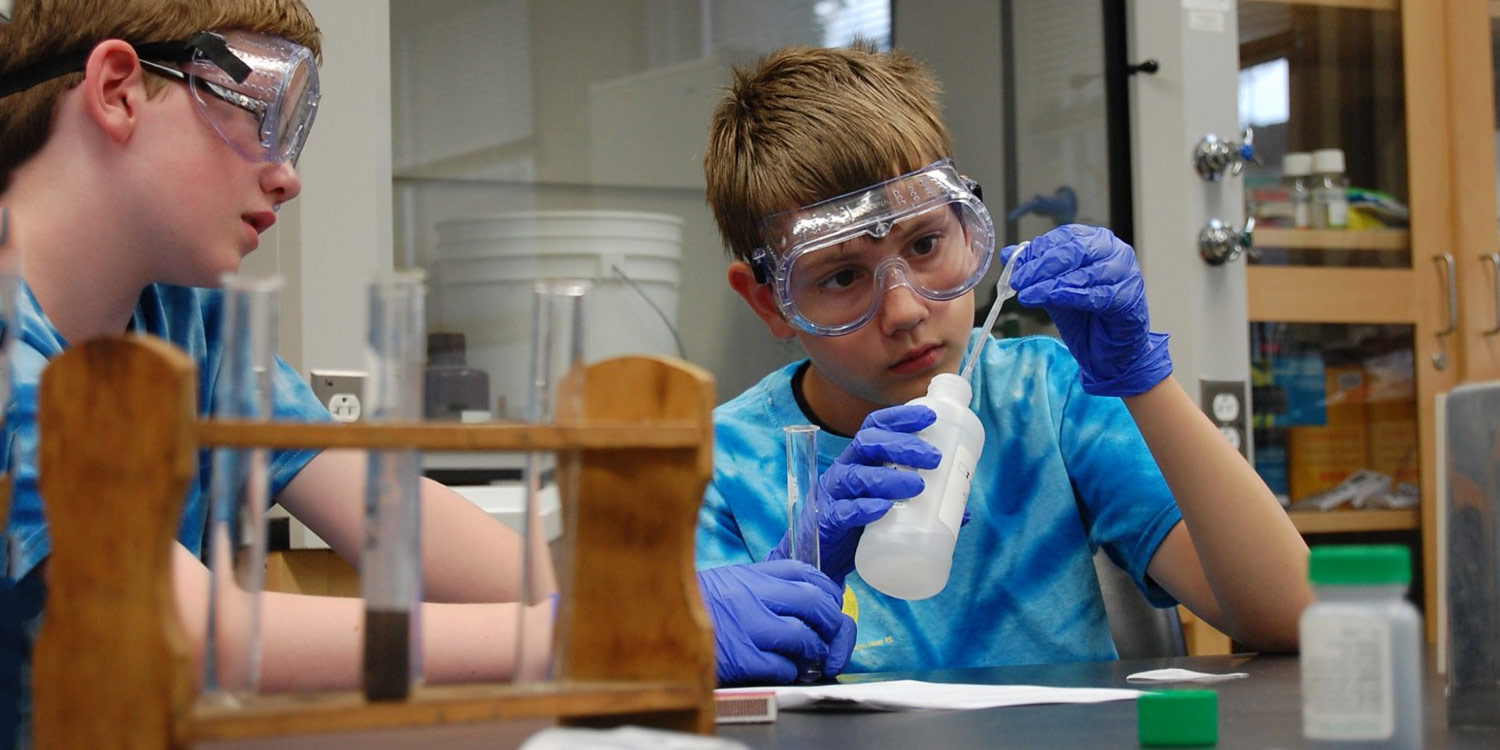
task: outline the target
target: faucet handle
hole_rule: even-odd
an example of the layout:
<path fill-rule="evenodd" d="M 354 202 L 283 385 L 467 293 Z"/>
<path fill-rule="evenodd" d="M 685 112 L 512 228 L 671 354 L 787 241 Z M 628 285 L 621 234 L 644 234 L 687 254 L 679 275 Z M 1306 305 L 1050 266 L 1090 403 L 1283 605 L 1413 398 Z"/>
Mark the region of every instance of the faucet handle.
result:
<path fill-rule="evenodd" d="M 1238 143 L 1227 141 L 1211 133 L 1205 135 L 1194 148 L 1193 157 L 1194 166 L 1200 177 L 1206 181 L 1218 181 L 1226 171 L 1234 177 L 1241 173 L 1246 162 L 1260 164 L 1253 147 L 1253 130 L 1247 127 L 1241 134 L 1242 140 Z"/>
<path fill-rule="evenodd" d="M 1253 217 L 1247 217 L 1242 228 L 1236 229 L 1215 218 L 1211 218 L 1200 232 L 1199 237 L 1200 256 L 1211 265 L 1220 265 L 1234 260 L 1244 252 L 1254 258 L 1259 258 L 1259 251 L 1253 246 L 1253 232 L 1255 221 Z"/>

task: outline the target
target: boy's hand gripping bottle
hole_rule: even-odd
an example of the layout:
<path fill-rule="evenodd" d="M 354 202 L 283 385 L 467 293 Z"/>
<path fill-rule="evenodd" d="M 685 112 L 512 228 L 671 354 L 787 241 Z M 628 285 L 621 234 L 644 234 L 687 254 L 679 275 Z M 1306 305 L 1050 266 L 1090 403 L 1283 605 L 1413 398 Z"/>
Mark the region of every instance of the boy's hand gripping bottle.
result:
<path fill-rule="evenodd" d="M 921 493 L 907 500 L 894 502 L 888 514 L 866 526 L 855 555 L 855 567 L 862 579 L 879 591 L 894 597 L 916 600 L 934 596 L 944 588 L 948 580 L 956 538 L 963 516 L 975 465 L 981 453 L 985 435 L 979 419 L 968 406 L 973 393 L 968 381 L 956 374 L 944 373 L 932 378 L 927 394 L 908 403 L 926 405 L 937 414 L 936 422 L 915 434 L 933 445 L 943 455 L 936 469 L 916 471 L 926 485 Z"/>

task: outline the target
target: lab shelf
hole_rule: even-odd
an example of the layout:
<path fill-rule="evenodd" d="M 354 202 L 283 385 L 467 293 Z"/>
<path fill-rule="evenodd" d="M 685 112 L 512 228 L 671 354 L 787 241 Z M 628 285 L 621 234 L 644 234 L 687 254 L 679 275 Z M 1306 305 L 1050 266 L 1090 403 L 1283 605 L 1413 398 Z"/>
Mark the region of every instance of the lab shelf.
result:
<path fill-rule="evenodd" d="M 1255 247 L 1303 250 L 1357 250 L 1380 251 L 1407 251 L 1410 246 L 1410 232 L 1405 229 L 1385 229 L 1363 230 L 1258 228 L 1253 231 L 1253 243 Z"/>
<path fill-rule="evenodd" d="M 1417 509 L 1381 509 L 1320 511 L 1295 511 L 1288 514 L 1299 532 L 1303 534 L 1353 533 L 1385 531 L 1410 531 L 1419 529 L 1419 517 Z"/>
<path fill-rule="evenodd" d="M 1246 268 L 1248 318 L 1253 321 L 1323 323 L 1409 323 L 1416 313 L 1416 276 L 1412 269 L 1271 266 L 1253 265 Z"/>
<path fill-rule="evenodd" d="M 1247 4 L 1288 5 L 1324 7 L 1360 10 L 1379 10 L 1394 11 L 1398 9 L 1398 0 L 1243 0 Z"/>
<path fill-rule="evenodd" d="M 535 718 L 578 718 L 695 712 L 703 700 L 695 686 L 665 682 L 574 682 L 502 685 L 484 684 L 417 687 L 406 701 L 368 703 L 358 691 L 254 696 L 233 707 L 199 706 L 184 727 L 183 740 L 190 743 L 323 733 L 506 721 Z"/>

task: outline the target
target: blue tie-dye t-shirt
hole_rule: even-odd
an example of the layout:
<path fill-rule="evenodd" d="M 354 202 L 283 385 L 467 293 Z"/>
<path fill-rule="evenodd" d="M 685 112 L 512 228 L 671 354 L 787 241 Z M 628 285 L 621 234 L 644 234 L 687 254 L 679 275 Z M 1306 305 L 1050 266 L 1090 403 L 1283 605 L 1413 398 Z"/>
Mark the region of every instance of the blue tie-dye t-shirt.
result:
<path fill-rule="evenodd" d="M 24 738 L 29 702 L 29 667 L 31 647 L 46 594 L 39 565 L 51 551 L 37 480 L 37 390 L 44 365 L 69 346 L 40 308 L 30 289 L 23 287 L 16 306 L 21 332 L 13 352 L 15 385 L 6 410 L 0 449 L 0 465 L 9 467 L 13 480 L 12 508 L 0 546 L 0 676 L 0 750 Z M 220 323 L 222 295 L 219 291 L 163 285 L 147 286 L 139 300 L 129 330 L 158 336 L 181 348 L 195 361 L 198 372 L 198 407 L 200 415 L 214 414 L 221 358 Z M 274 385 L 274 416 L 280 421 L 330 421 L 331 416 L 297 373 L 278 357 Z M 201 556 L 206 522 L 210 452 L 200 451 L 197 481 L 189 485 L 177 538 L 191 553 Z M 311 450 L 272 451 L 270 469 L 272 494 L 278 493 L 318 452 Z"/>
<path fill-rule="evenodd" d="M 1092 559 L 1101 546 L 1157 606 L 1173 606 L 1175 601 L 1146 577 L 1148 562 L 1181 515 L 1131 416 L 1119 399 L 1090 396 L 1081 389 L 1076 361 L 1056 339 L 1038 337 L 995 341 L 987 338 L 974 374 L 973 406 L 987 434 L 967 503 L 973 519 L 959 532 L 949 583 L 940 594 L 922 601 L 904 601 L 875 592 L 854 573 L 848 576 L 844 607 L 857 621 L 858 637 L 848 671 L 891 671 L 1109 659 L 1116 656 Z M 784 425 L 810 423 L 793 395 L 792 380 L 802 361 L 778 370 L 715 411 L 714 475 L 701 509 L 697 535 L 697 565 L 702 568 L 762 561 L 786 531 Z M 825 470 L 851 440 L 824 432 L 818 436 L 818 468 Z"/>

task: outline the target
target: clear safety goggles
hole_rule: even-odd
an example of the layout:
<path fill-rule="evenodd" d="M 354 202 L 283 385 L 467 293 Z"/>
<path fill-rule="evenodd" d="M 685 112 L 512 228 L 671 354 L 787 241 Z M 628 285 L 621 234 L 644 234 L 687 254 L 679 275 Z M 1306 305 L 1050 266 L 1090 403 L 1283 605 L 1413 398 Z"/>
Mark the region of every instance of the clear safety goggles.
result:
<path fill-rule="evenodd" d="M 143 68 L 186 82 L 200 114 L 218 134 L 246 160 L 296 164 L 311 128 L 321 95 L 316 64 L 309 49 L 278 37 L 251 32 L 235 31 L 226 33 L 200 32 L 184 43 L 149 44 L 137 46 Z M 190 53 L 178 69 L 149 60 L 157 50 L 171 54 L 175 49 Z"/>
<path fill-rule="evenodd" d="M 759 224 L 764 245 L 754 250 L 749 260 L 759 283 L 771 286 L 777 304 L 789 323 L 812 335 L 837 336 L 855 331 L 872 320 L 887 291 L 901 285 L 935 302 L 953 299 L 971 290 L 983 278 L 994 252 L 994 225 L 979 196 L 977 184 L 959 174 L 951 160 L 944 159 L 912 172 L 855 192 L 766 217 Z"/>
<path fill-rule="evenodd" d="M 186 83 L 202 118 L 246 160 L 296 164 L 310 131 L 321 95 L 315 59 L 306 47 L 275 36 L 243 31 L 219 32 L 201 31 L 186 40 L 134 44 L 142 69 Z M 84 69 L 88 52 L 41 62 L 0 79 L 0 98 L 62 75 Z"/>

